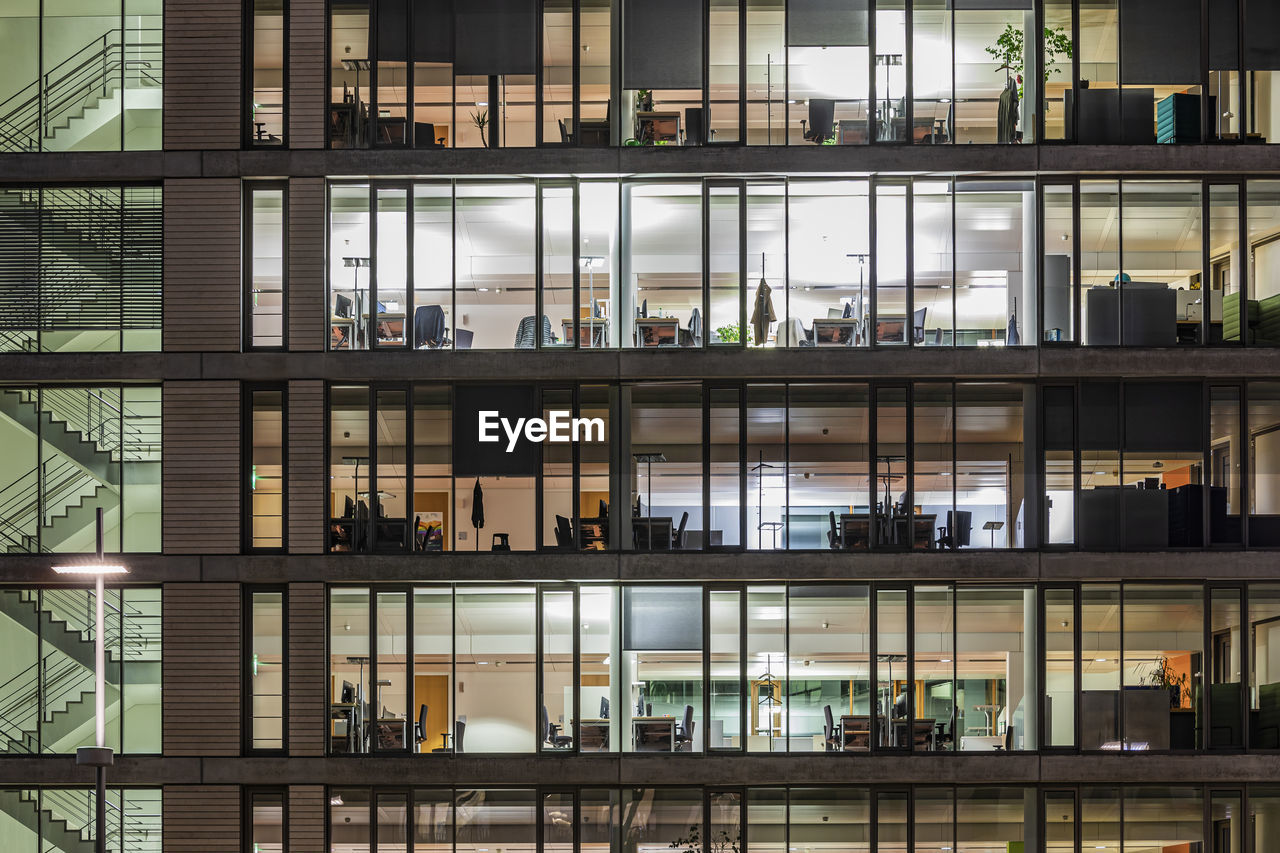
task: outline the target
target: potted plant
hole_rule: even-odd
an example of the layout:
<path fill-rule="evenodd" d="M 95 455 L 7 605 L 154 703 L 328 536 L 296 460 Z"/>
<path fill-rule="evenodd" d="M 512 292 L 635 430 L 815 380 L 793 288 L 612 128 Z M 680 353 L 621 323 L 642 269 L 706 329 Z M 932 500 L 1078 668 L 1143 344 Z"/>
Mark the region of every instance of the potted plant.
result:
<path fill-rule="evenodd" d="M 717 337 L 717 342 L 722 343 L 736 343 L 742 340 L 742 333 L 741 326 L 737 324 L 731 324 L 716 328 L 715 333 Z M 750 327 L 747 330 L 747 345 L 751 343 L 752 333 Z"/>
<path fill-rule="evenodd" d="M 470 114 L 473 125 L 476 126 L 480 133 L 482 142 L 482 147 L 487 147 L 486 130 L 488 119 L 487 109 L 480 109 Z"/>
<path fill-rule="evenodd" d="M 1166 689 L 1169 693 L 1170 709 L 1180 708 L 1182 704 L 1182 692 L 1188 683 L 1188 676 L 1184 673 L 1180 673 L 1172 667 L 1167 657 L 1162 656 L 1156 659 L 1150 672 L 1146 675 L 1145 682 L 1148 686 Z"/>
<path fill-rule="evenodd" d="M 1018 91 L 1019 99 L 1024 96 L 1022 81 L 1024 72 L 1025 45 L 1023 31 L 1009 23 L 993 45 L 984 49 L 998 64 L 997 71 L 1006 70 L 1017 78 L 1019 84 Z M 1059 56 L 1069 59 L 1073 57 L 1073 45 L 1065 29 L 1054 29 L 1047 27 L 1044 30 L 1044 82 L 1047 83 L 1052 75 L 1060 74 L 1062 70 L 1057 63 Z"/>

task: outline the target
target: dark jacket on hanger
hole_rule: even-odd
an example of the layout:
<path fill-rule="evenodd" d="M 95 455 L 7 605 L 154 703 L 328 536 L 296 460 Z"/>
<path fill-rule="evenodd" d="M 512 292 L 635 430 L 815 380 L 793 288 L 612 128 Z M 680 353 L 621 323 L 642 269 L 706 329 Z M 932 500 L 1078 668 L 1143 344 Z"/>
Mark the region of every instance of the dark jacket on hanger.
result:
<path fill-rule="evenodd" d="M 441 305 L 426 305 L 415 308 L 414 317 L 414 338 L 416 347 L 425 346 L 438 349 L 444 342 L 446 333 L 445 315 Z"/>
<path fill-rule="evenodd" d="M 771 298 L 771 288 L 762 277 L 755 294 L 753 312 L 750 319 L 754 334 L 754 345 L 761 346 L 766 344 L 770 323 L 777 320 Z"/>

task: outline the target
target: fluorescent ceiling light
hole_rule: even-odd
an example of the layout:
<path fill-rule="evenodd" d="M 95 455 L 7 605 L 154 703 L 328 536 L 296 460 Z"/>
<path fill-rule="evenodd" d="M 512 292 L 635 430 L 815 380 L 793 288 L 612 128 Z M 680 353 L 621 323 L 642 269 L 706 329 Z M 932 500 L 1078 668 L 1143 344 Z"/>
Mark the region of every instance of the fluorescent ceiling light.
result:
<path fill-rule="evenodd" d="M 60 574 L 77 574 L 92 575 L 125 574 L 129 572 L 124 565 L 72 565 L 70 566 L 54 566 L 53 571 Z"/>

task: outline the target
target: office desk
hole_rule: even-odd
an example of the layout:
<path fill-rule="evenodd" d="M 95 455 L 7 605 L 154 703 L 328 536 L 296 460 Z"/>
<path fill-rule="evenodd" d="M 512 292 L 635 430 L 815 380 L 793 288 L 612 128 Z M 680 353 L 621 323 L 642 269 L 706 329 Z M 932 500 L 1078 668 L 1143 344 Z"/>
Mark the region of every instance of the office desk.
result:
<path fill-rule="evenodd" d="M 841 749 L 847 751 L 868 751 L 870 746 L 870 715 L 841 715 L 840 720 L 840 727 Z"/>
<path fill-rule="evenodd" d="M 675 746 L 676 718 L 667 716 L 655 717 L 633 717 L 633 739 L 635 751 L 674 752 Z"/>
<path fill-rule="evenodd" d="M 609 720 L 605 718 L 592 718 L 581 720 L 578 725 L 579 742 L 581 751 L 608 751 L 609 745 Z"/>
<path fill-rule="evenodd" d="M 839 519 L 839 539 L 842 549 L 864 549 L 868 547 L 870 536 L 870 514 L 840 514 Z"/>
<path fill-rule="evenodd" d="M 837 320 L 825 319 L 814 319 L 812 324 L 814 345 L 818 347 L 853 346 L 858 339 L 858 320 L 851 318 Z"/>
<path fill-rule="evenodd" d="M 603 517 L 594 517 L 579 519 L 580 537 L 580 545 L 583 550 L 606 550 L 608 541 L 607 518 Z"/>
<path fill-rule="evenodd" d="M 679 346 L 679 336 L 680 324 L 678 318 L 636 318 L 635 323 L 635 336 L 636 346 L 641 348 L 674 347 Z"/>
<path fill-rule="evenodd" d="M 669 517 L 633 517 L 632 522 L 634 543 L 637 550 L 670 550 L 672 546 L 673 519 Z"/>
<path fill-rule="evenodd" d="M 651 144 L 661 142 L 680 144 L 680 123 L 681 117 L 679 111 L 636 111 L 637 134 L 635 138 L 643 144 L 647 143 Z"/>
<path fill-rule="evenodd" d="M 402 718 L 378 718 L 375 725 L 375 748 L 379 750 L 402 750 L 407 740 L 407 729 L 408 721 Z"/>
<path fill-rule="evenodd" d="M 405 344 L 405 322 L 408 316 L 402 312 L 378 312 L 373 318 L 377 326 L 368 326 L 371 316 L 368 312 L 363 315 L 366 325 L 375 334 L 378 343 Z"/>
<path fill-rule="evenodd" d="M 358 703 L 330 703 L 330 741 L 332 751 L 336 753 L 364 753 L 360 708 Z"/>
<path fill-rule="evenodd" d="M 608 348 L 608 320 L 604 318 L 580 318 L 578 328 L 578 347 L 583 348 Z M 573 341 L 573 318 L 565 318 L 561 320 L 562 332 L 562 341 Z"/>
<path fill-rule="evenodd" d="M 356 322 L 354 317 L 343 317 L 335 315 L 331 317 L 331 349 L 355 349 Z"/>

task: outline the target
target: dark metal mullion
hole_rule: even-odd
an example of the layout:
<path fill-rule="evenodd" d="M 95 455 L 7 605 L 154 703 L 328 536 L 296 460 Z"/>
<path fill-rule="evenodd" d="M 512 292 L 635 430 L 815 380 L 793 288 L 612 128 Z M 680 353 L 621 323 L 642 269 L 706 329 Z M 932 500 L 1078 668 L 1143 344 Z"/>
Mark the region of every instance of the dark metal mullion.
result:
<path fill-rule="evenodd" d="M 575 551 L 582 551 L 581 518 L 581 446 L 579 442 L 571 442 L 571 504 L 570 509 L 573 534 L 569 546 Z M 575 384 L 570 387 L 571 410 L 575 418 L 581 416 L 581 385 Z M 579 629 L 575 627 L 574 633 L 576 638 Z M 578 666 L 576 652 L 574 666 Z M 577 594 L 575 588 L 575 607 L 577 600 Z M 575 618 L 575 626 L 581 624 Z M 575 716 L 575 720 L 580 718 Z"/>
<path fill-rule="evenodd" d="M 738 145 L 743 146 L 747 145 L 747 102 L 748 98 L 747 79 L 747 27 L 746 4 L 739 0 L 738 9 L 738 32 L 739 36 L 738 51 L 738 100 L 739 138 Z M 710 138 L 709 119 L 707 137 Z M 741 837 L 746 838 L 745 832 Z"/>
<path fill-rule="evenodd" d="M 1119 724 L 1119 737 L 1122 754 L 1130 751 L 1128 740 L 1126 704 L 1123 700 L 1125 687 L 1124 678 L 1124 672 L 1126 657 L 1125 626 L 1125 604 L 1127 588 L 1126 582 L 1120 581 L 1116 585 L 1118 589 L 1119 613 L 1119 671 L 1118 671 L 1120 698 L 1117 716 Z M 1123 804 L 1121 810 L 1121 824 L 1123 827 Z M 1123 531 L 1123 512 L 1121 518 L 1121 528 Z M 1123 802 L 1123 791 L 1121 798 Z"/>
<path fill-rule="evenodd" d="M 915 583 L 904 584 L 906 595 L 906 612 L 905 616 L 906 628 L 906 662 L 905 673 L 907 702 L 906 729 L 904 737 L 905 744 L 897 748 L 910 752 L 914 750 L 915 694 L 914 681 L 915 659 Z M 909 423 L 913 418 L 907 418 Z M 910 478 L 907 486 L 910 488 Z"/>
<path fill-rule="evenodd" d="M 575 584 L 571 590 L 573 619 L 572 630 L 572 706 L 571 710 L 574 727 L 565 726 L 561 729 L 572 737 L 571 753 L 576 754 L 581 753 L 581 739 L 580 735 L 581 725 L 581 618 L 580 585 Z M 577 830 L 577 821 L 575 821 L 575 835 Z M 575 807 L 577 802 L 575 791 Z"/>
<path fill-rule="evenodd" d="M 880 718 L 878 695 L 879 672 L 878 667 L 878 629 L 879 585 L 873 582 L 869 586 L 868 646 L 870 663 L 869 691 L 871 700 L 869 704 L 870 718 L 868 751 L 873 754 L 881 751 L 878 743 L 879 735 L 883 722 Z M 869 546 L 874 547 L 874 535 L 870 535 L 868 540 Z M 873 826 L 875 823 L 875 816 L 873 810 Z M 875 798 L 873 793 L 873 804 Z"/>
<path fill-rule="evenodd" d="M 868 440 L 870 449 L 869 466 L 869 530 L 867 544 L 869 552 L 881 547 L 878 540 L 876 518 L 878 514 L 878 462 L 879 452 L 878 421 L 879 395 L 880 387 L 873 383 L 868 383 Z M 875 607 L 873 602 L 872 611 Z"/>
<path fill-rule="evenodd" d="M 711 107 L 709 94 L 710 80 L 710 6 L 711 0 L 702 0 L 701 66 L 702 82 L 701 100 L 702 116 L 700 132 L 703 138 L 701 144 L 705 146 L 710 143 L 710 125 Z M 688 131 L 686 127 L 686 140 L 688 136 Z"/>
<path fill-rule="evenodd" d="M 702 209 L 700 219 L 700 237 L 702 245 L 700 273 L 702 279 L 701 296 L 700 302 L 702 310 L 704 332 L 708 332 L 711 328 L 709 310 L 710 299 L 709 292 L 711 285 L 710 260 L 709 258 L 711 246 L 710 233 L 710 223 L 712 203 L 712 186 L 704 180 L 701 186 L 701 195 Z M 704 333 L 704 345 L 711 335 Z"/>
<path fill-rule="evenodd" d="M 1072 191 L 1072 256 L 1070 290 L 1073 328 L 1072 333 L 1073 343 L 1077 346 L 1083 345 L 1082 314 L 1082 277 L 1080 271 L 1082 248 L 1081 232 L 1082 222 L 1081 210 L 1082 200 L 1081 187 L 1079 178 L 1073 178 L 1071 182 Z M 1073 108 L 1079 100 L 1073 99 Z"/>
<path fill-rule="evenodd" d="M 535 294 L 534 347 L 538 350 L 543 349 L 541 317 L 544 313 L 544 294 L 545 280 L 544 269 L 545 261 L 544 257 L 545 245 L 543 230 L 544 226 L 544 217 L 545 187 L 542 179 L 535 178 Z M 576 332 L 577 325 L 575 317 L 574 328 Z M 576 256 L 577 250 L 576 246 L 574 250 Z M 572 314 L 577 315 L 576 309 Z"/>
<path fill-rule="evenodd" d="M 877 100 L 876 72 L 877 36 L 876 30 L 877 8 L 877 0 L 869 0 L 867 13 L 868 53 L 868 72 L 867 113 L 868 143 L 873 145 L 878 142 L 878 123 L 875 117 L 875 111 Z M 875 223 L 874 202 L 875 182 L 872 178 L 871 197 L 872 208 L 870 218 L 872 241 L 871 246 L 874 247 Z M 872 281 L 874 284 L 876 262 L 872 261 Z M 874 315 L 872 315 L 872 326 L 874 329 Z M 787 74 L 788 86 L 791 76 Z M 872 248 L 872 258 L 876 257 Z"/>
<path fill-rule="evenodd" d="M 783 468 L 784 472 L 784 515 L 786 522 L 783 531 L 783 546 L 785 551 L 790 549 L 789 537 L 791 524 L 790 506 L 790 480 L 791 476 L 790 465 L 791 458 L 790 451 L 790 400 L 791 382 L 783 382 L 784 410 L 784 448 Z M 762 478 L 764 474 L 763 468 L 761 474 Z"/>
<path fill-rule="evenodd" d="M 1199 0 L 1200 10 L 1200 20 L 1199 71 L 1201 83 L 1200 112 L 1200 120 L 1201 126 L 1200 143 L 1208 142 L 1211 134 L 1211 124 L 1214 118 L 1209 106 L 1210 78 L 1210 48 L 1209 29 L 1210 25 L 1209 4 L 1210 0 Z M 1208 289 L 1203 283 L 1202 273 L 1202 290 L 1208 293 Z M 1222 105 L 1217 105 L 1215 100 L 1216 111 L 1223 109 Z M 1210 313 L 1202 310 L 1202 317 Z"/>
<path fill-rule="evenodd" d="M 545 707 L 544 682 L 544 672 L 546 651 L 544 638 L 546 633 L 544 599 L 546 589 L 544 584 L 537 584 L 535 590 L 535 623 L 536 627 L 535 648 L 535 707 L 532 711 L 534 718 L 533 725 L 535 734 L 535 754 L 547 751 L 542 727 L 541 708 Z M 538 844 L 541 845 L 541 808 L 538 807 Z M 542 526 L 539 522 L 539 532 Z M 575 624 L 575 634 L 577 629 Z"/>
<path fill-rule="evenodd" d="M 544 92 L 545 76 L 544 72 L 545 50 L 545 0 L 536 0 L 535 17 L 536 42 L 535 47 L 534 101 L 535 115 L 535 147 L 541 147 L 544 143 Z M 571 51 L 576 64 L 578 49 L 576 41 Z M 576 25 L 576 18 L 570 11 L 573 22 L 571 26 L 571 35 Z M 539 844 L 541 844 L 541 833 L 539 833 Z"/>
<path fill-rule="evenodd" d="M 739 463 L 737 473 L 739 497 L 738 508 L 739 540 L 738 550 L 747 550 L 747 525 L 748 503 L 747 491 L 748 441 L 749 436 L 747 422 L 747 385 L 737 385 L 739 439 L 738 448 Z M 743 622 L 743 629 L 745 633 L 745 622 Z"/>
<path fill-rule="evenodd" d="M 418 748 L 413 729 L 414 714 L 413 710 L 416 703 L 415 655 L 414 630 L 415 622 L 414 605 L 415 597 L 412 585 L 406 585 L 405 591 L 406 647 L 405 655 L 406 659 L 406 736 L 401 751 L 416 755 Z M 287 686 L 288 665 L 286 652 L 284 670 L 285 682 Z M 284 608 L 286 615 L 288 610 L 287 587 L 284 597 Z M 284 624 L 287 650 L 287 618 Z M 287 724 L 287 691 L 286 691 L 285 719 Z M 287 747 L 287 725 L 285 733 Z M 408 494 L 414 494 L 411 487 Z M 423 731 L 424 739 L 427 732 Z"/>
<path fill-rule="evenodd" d="M 1211 228 L 1212 230 L 1210 199 L 1213 185 L 1207 180 L 1201 180 L 1201 280 L 1200 285 L 1202 293 L 1210 296 L 1207 304 L 1202 303 L 1199 344 L 1206 347 L 1209 343 L 1212 313 L 1211 252 Z M 1201 97 L 1201 103 L 1207 105 L 1207 97 Z"/>
<path fill-rule="evenodd" d="M 457 186 L 456 181 L 450 179 L 450 228 L 451 232 L 450 253 L 451 272 L 450 277 L 450 321 L 451 327 L 449 349 L 456 348 L 456 331 L 458 327 L 457 312 L 457 293 L 456 289 L 457 277 L 457 233 L 456 218 Z"/>
<path fill-rule="evenodd" d="M 1202 385 L 1201 441 L 1202 445 L 1202 471 L 1206 473 L 1202 479 L 1206 486 L 1212 489 L 1212 449 L 1211 444 L 1212 394 L 1213 386 L 1211 382 L 1207 382 Z M 1212 548 L 1212 537 L 1211 516 L 1207 506 L 1202 506 L 1200 523 L 1202 535 L 1201 546 L 1205 548 Z M 1204 288 L 1202 277 L 1202 289 Z"/>
<path fill-rule="evenodd" d="M 702 535 L 701 550 L 709 550 L 711 501 L 711 430 L 710 426 L 711 414 L 711 401 L 715 388 L 708 384 L 702 386 L 701 415 L 701 451 L 702 457 L 700 469 L 701 473 Z"/>
<path fill-rule="evenodd" d="M 905 2 L 905 47 L 904 68 L 905 84 L 904 95 L 905 113 L 904 144 L 914 145 L 914 125 L 913 121 L 914 109 L 913 61 L 914 63 L 913 34 L 914 2 Z M 908 281 L 914 284 L 908 268 Z M 908 231 L 908 246 L 911 246 L 910 231 Z M 951 62 L 953 77 L 955 62 Z M 889 66 L 886 66 L 886 78 L 888 78 Z M 909 251 L 908 258 L 912 257 Z"/>
<path fill-rule="evenodd" d="M 1081 752 L 1083 727 L 1080 713 L 1082 708 L 1081 689 L 1083 670 L 1082 658 L 1083 648 L 1083 633 L 1081 629 L 1081 621 L 1083 609 L 1083 585 L 1077 582 L 1072 584 L 1073 600 L 1073 619 L 1072 632 L 1074 648 L 1073 653 L 1073 670 L 1074 682 L 1072 691 L 1073 715 L 1073 748 L 1076 753 Z"/>
<path fill-rule="evenodd" d="M 535 480 L 535 551 L 542 551 L 545 545 L 543 527 L 545 504 L 544 494 L 546 477 L 546 442 L 539 442 L 536 449 L 537 465 Z M 539 414 L 547 407 L 546 395 L 550 388 L 538 387 L 535 391 L 536 406 Z"/>
<path fill-rule="evenodd" d="M 1209 691 L 1212 680 L 1213 659 L 1214 655 L 1212 628 L 1212 613 L 1214 586 L 1206 582 L 1202 587 L 1202 658 L 1199 682 L 1201 702 L 1200 712 L 1203 716 L 1204 723 L 1199 727 L 1200 744 L 1193 744 L 1193 750 L 1208 751 L 1212 740 L 1212 703 L 1209 699 Z M 1244 645 L 1243 629 L 1240 644 Z M 1194 692 L 1192 709 L 1195 711 Z M 1237 598 L 1242 603 L 1241 597 Z"/>
<path fill-rule="evenodd" d="M 747 314 L 746 309 L 746 296 L 748 289 L 747 257 L 748 241 L 747 219 L 749 206 L 746 181 L 743 181 L 738 209 L 739 213 L 738 244 L 738 263 L 739 279 L 737 297 L 738 310 L 740 315 L 738 348 L 746 349 Z M 710 336 L 707 332 L 710 322 L 704 322 L 704 346 L 709 342 Z M 783 187 L 784 199 L 784 217 L 786 205 L 786 183 Z M 709 319 L 709 313 L 704 315 Z M 745 544 L 745 538 L 740 540 Z"/>
<path fill-rule="evenodd" d="M 371 181 L 369 185 L 369 265 L 366 279 L 369 295 L 367 308 L 360 305 L 358 286 L 355 294 L 357 303 L 356 324 L 365 337 L 366 350 L 374 350 L 379 348 L 376 332 L 377 316 L 378 280 L 378 183 Z M 358 284 L 358 265 L 355 271 L 355 279 Z M 364 310 L 368 310 L 368 320 L 364 316 Z M 372 431 L 369 436 L 375 436 Z M 358 341 L 361 334 L 357 334 Z"/>
<path fill-rule="evenodd" d="M 877 336 L 874 332 L 877 324 L 878 304 L 878 270 L 880 262 L 877 243 L 878 235 L 877 221 L 879 181 L 872 175 L 868 181 L 869 185 L 868 252 L 871 261 L 868 285 L 869 306 L 863 306 L 869 317 L 869 328 L 866 333 L 866 348 L 874 348 L 878 346 Z"/>
<path fill-rule="evenodd" d="M 1046 327 L 1044 314 L 1046 297 L 1045 270 L 1045 259 L 1047 244 L 1045 213 L 1046 208 L 1047 190 L 1043 176 L 1036 176 L 1036 212 L 1041 250 L 1036 253 L 1036 266 L 1038 301 L 1036 317 L 1038 333 L 1037 346 L 1042 346 L 1046 340 L 1045 331 Z M 1042 139 L 1044 124 L 1042 112 L 1037 110 L 1037 127 Z M 1045 101 L 1042 92 L 1041 101 L 1042 106 Z M 954 232 L 954 213 L 953 211 L 952 222 Z M 955 287 L 953 281 L 953 301 Z M 1040 50 L 1044 50 L 1042 41 Z M 1046 510 L 1043 515 L 1048 516 Z"/>
<path fill-rule="evenodd" d="M 571 236 L 573 245 L 572 260 L 572 303 L 573 307 L 571 313 L 573 339 L 569 348 L 576 349 L 581 348 L 580 320 L 581 316 L 581 265 L 580 188 L 580 179 L 574 178 L 571 187 Z M 588 312 L 588 341 L 589 347 L 594 344 L 594 323 L 590 321 L 595 315 L 594 304 Z M 575 454 L 578 446 L 575 441 L 574 446 Z M 574 27 L 576 32 L 577 22 L 575 17 Z M 578 60 L 575 52 L 575 67 Z M 578 126 L 575 119 L 575 133 Z M 575 517 L 577 504 L 575 500 Z"/>
<path fill-rule="evenodd" d="M 914 332 L 914 292 L 915 286 L 914 273 L 914 179 L 909 179 L 904 186 L 906 251 L 905 264 L 906 276 L 905 299 L 906 309 L 904 325 L 904 343 L 909 347 L 915 347 Z M 955 196 L 953 191 L 953 206 Z"/>
<path fill-rule="evenodd" d="M 907 552 L 913 551 L 915 543 L 914 505 L 915 446 L 914 442 L 915 400 L 914 391 L 916 383 L 908 381 L 905 385 L 905 413 L 906 429 L 904 453 L 906 460 L 905 466 L 906 486 L 905 492 L 907 499 L 904 509 L 907 530 L 906 535 Z M 890 530 L 894 523 L 892 509 L 890 513 Z M 952 390 L 954 400 L 954 384 Z"/>
<path fill-rule="evenodd" d="M 748 749 L 748 742 L 745 736 L 748 730 L 748 703 L 750 694 L 747 684 L 747 660 L 749 652 L 748 633 L 748 597 L 749 587 L 744 584 L 739 587 L 739 628 L 738 632 L 739 648 L 738 671 L 739 715 L 741 743 L 739 751 L 745 753 Z"/>
<path fill-rule="evenodd" d="M 1073 142 L 1079 127 L 1078 111 L 1080 100 L 1080 51 L 1073 49 L 1071 65 L 1072 83 L 1072 90 L 1073 94 L 1070 117 L 1065 114 L 1065 95 L 1064 98 L 1064 123 L 1063 142 Z M 1072 0 L 1071 38 L 1073 47 L 1081 44 L 1080 21 L 1080 0 Z M 1070 118 L 1071 134 L 1066 133 L 1066 124 Z M 1078 245 L 1079 241 L 1077 229 L 1075 241 Z M 1077 323 L 1076 330 L 1080 329 Z"/>
<path fill-rule="evenodd" d="M 415 253 L 414 233 L 415 215 L 415 200 L 414 185 L 412 181 L 404 183 L 405 199 L 405 223 L 406 269 L 405 273 L 406 303 L 405 317 L 402 323 L 402 349 L 414 350 L 416 346 L 415 336 L 412 328 L 416 302 Z M 286 225 L 284 232 L 286 239 L 288 232 L 286 215 Z M 411 117 L 409 127 L 414 127 Z M 285 203 L 287 211 L 287 189 Z M 409 101 L 414 100 L 410 94 Z"/>
<path fill-rule="evenodd" d="M 710 753 L 709 734 L 711 717 L 712 695 L 711 697 L 710 659 L 713 633 L 711 623 L 711 599 L 715 587 L 706 586 L 702 588 L 701 603 L 702 632 L 701 677 L 703 704 L 703 724 L 701 738 L 704 757 Z M 693 751 L 694 745 L 690 740 L 689 749 Z M 705 807 L 705 791 L 704 793 L 704 809 Z M 676 746 L 673 742 L 673 752 Z"/>
<path fill-rule="evenodd" d="M 374 720 L 381 709 L 376 707 L 378 698 L 377 694 L 378 666 L 378 632 L 377 605 L 378 587 L 370 584 L 368 604 L 368 655 L 369 691 L 359 698 L 358 710 L 363 718 L 364 706 L 370 705 Z M 367 719 L 364 719 L 364 729 L 356 735 L 361 738 L 361 754 L 368 755 L 376 752 L 376 723 L 370 735 Z M 373 803 L 376 799 L 376 794 L 370 798 Z M 371 510 L 370 517 L 375 514 Z"/>
<path fill-rule="evenodd" d="M 572 0 L 572 16 L 573 60 L 571 70 L 571 118 L 574 125 L 570 145 L 581 146 L 581 41 L 581 0 Z M 574 227 L 577 228 L 577 206 L 575 198 L 574 214 Z M 578 828 L 575 820 L 575 845 Z M 541 128 L 541 115 L 539 124 Z M 575 234 L 575 246 L 577 242 Z"/>

